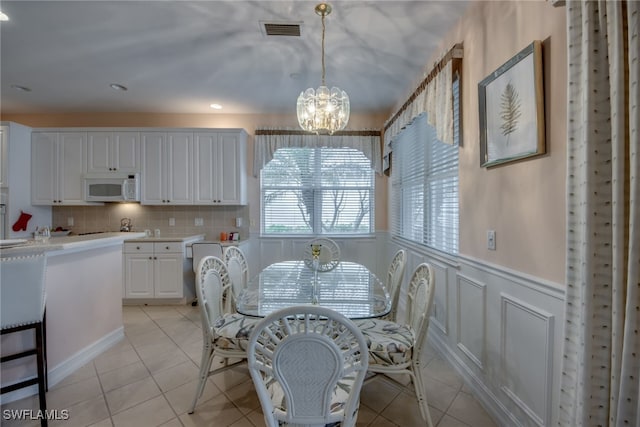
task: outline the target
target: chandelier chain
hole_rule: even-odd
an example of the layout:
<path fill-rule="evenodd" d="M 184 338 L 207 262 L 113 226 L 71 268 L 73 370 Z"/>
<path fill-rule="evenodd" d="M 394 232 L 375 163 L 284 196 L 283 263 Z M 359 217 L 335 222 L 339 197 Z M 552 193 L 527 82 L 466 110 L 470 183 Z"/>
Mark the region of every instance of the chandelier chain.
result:
<path fill-rule="evenodd" d="M 322 64 L 322 85 L 325 86 L 325 32 L 325 13 L 323 12 L 321 16 L 322 26 L 321 52 Z"/>

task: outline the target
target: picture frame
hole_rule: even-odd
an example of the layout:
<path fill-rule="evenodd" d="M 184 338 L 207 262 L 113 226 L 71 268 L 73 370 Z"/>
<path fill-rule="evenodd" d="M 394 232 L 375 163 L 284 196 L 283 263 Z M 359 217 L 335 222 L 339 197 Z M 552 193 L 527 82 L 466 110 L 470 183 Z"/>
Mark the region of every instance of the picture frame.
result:
<path fill-rule="evenodd" d="M 487 168 L 539 155 L 546 153 L 545 134 L 542 53 L 542 42 L 536 40 L 478 83 L 480 142 L 480 165 Z"/>

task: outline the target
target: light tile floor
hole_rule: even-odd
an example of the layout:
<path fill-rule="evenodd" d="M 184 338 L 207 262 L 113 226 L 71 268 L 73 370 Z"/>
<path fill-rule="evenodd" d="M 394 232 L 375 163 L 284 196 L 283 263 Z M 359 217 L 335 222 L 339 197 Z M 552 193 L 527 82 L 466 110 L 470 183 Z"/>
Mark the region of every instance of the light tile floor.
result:
<path fill-rule="evenodd" d="M 188 426 L 245 427 L 264 426 L 260 405 L 246 366 L 242 365 L 210 377 L 193 415 L 187 413 L 195 392 L 202 347 L 202 336 L 198 308 L 189 306 L 124 306 L 125 339 L 50 389 L 47 395 L 48 409 L 68 409 L 69 419 L 65 421 L 51 422 L 50 425 L 75 426 L 162 426 L 167 427 Z M 441 427 L 495 427 L 496 424 L 464 385 L 462 379 L 448 363 L 433 352 L 427 351 L 424 365 L 427 396 L 434 425 Z M 362 391 L 358 426 L 393 427 L 424 427 L 426 423 L 422 419 L 410 384 L 404 387 L 386 379 L 377 377 L 366 383 Z M 39 403 L 36 396 L 4 405 L 2 409 L 37 409 Z M 39 425 L 39 422 L 22 422 L 2 420 L 1 425 Z"/>

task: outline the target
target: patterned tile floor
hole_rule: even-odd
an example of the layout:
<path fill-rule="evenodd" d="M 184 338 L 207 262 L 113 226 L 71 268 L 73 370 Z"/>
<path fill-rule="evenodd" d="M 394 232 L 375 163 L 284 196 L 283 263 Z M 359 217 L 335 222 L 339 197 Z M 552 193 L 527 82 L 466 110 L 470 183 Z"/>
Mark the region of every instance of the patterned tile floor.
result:
<path fill-rule="evenodd" d="M 260 405 L 245 364 L 210 377 L 194 414 L 187 413 L 195 392 L 202 345 L 202 337 L 198 308 L 189 306 L 124 306 L 125 339 L 50 389 L 47 395 L 48 409 L 68 410 L 69 418 L 65 421 L 50 422 L 50 425 L 75 426 L 163 426 L 167 427 L 188 426 L 245 427 L 264 426 Z M 427 351 L 424 367 L 427 396 L 434 425 L 441 427 L 493 427 L 497 425 L 464 385 L 462 379 L 449 364 L 434 353 Z M 377 377 L 366 383 L 362 391 L 358 426 L 393 427 L 425 427 L 411 385 L 404 387 L 386 379 Z M 3 414 L 6 409 L 38 409 L 38 397 L 31 397 L 2 406 Z M 21 425 L 40 425 L 37 421 L 10 421 L 1 419 L 2 426 Z"/>

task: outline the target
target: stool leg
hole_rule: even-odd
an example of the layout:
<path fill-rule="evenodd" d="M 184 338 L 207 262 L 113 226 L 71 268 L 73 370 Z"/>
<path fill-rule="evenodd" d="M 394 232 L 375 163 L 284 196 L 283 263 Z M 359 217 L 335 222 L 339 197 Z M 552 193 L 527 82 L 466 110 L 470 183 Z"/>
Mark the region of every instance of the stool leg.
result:
<path fill-rule="evenodd" d="M 44 365 L 45 361 L 43 355 L 43 327 L 41 323 L 36 324 L 36 353 L 38 376 L 38 385 L 40 409 L 42 413 L 41 426 L 46 427 L 48 426 L 48 421 L 46 417 L 46 409 L 47 409 L 45 392 L 46 382 L 46 374 L 44 370 Z"/>
<path fill-rule="evenodd" d="M 46 322 L 46 307 L 45 310 L 43 314 L 43 322 L 42 320 L 43 329 L 42 334 L 43 338 L 42 343 L 43 341 L 43 349 L 44 367 L 44 371 L 45 377 L 44 375 L 45 383 L 45 391 L 48 391 L 48 375 L 47 352 L 47 345 Z"/>

